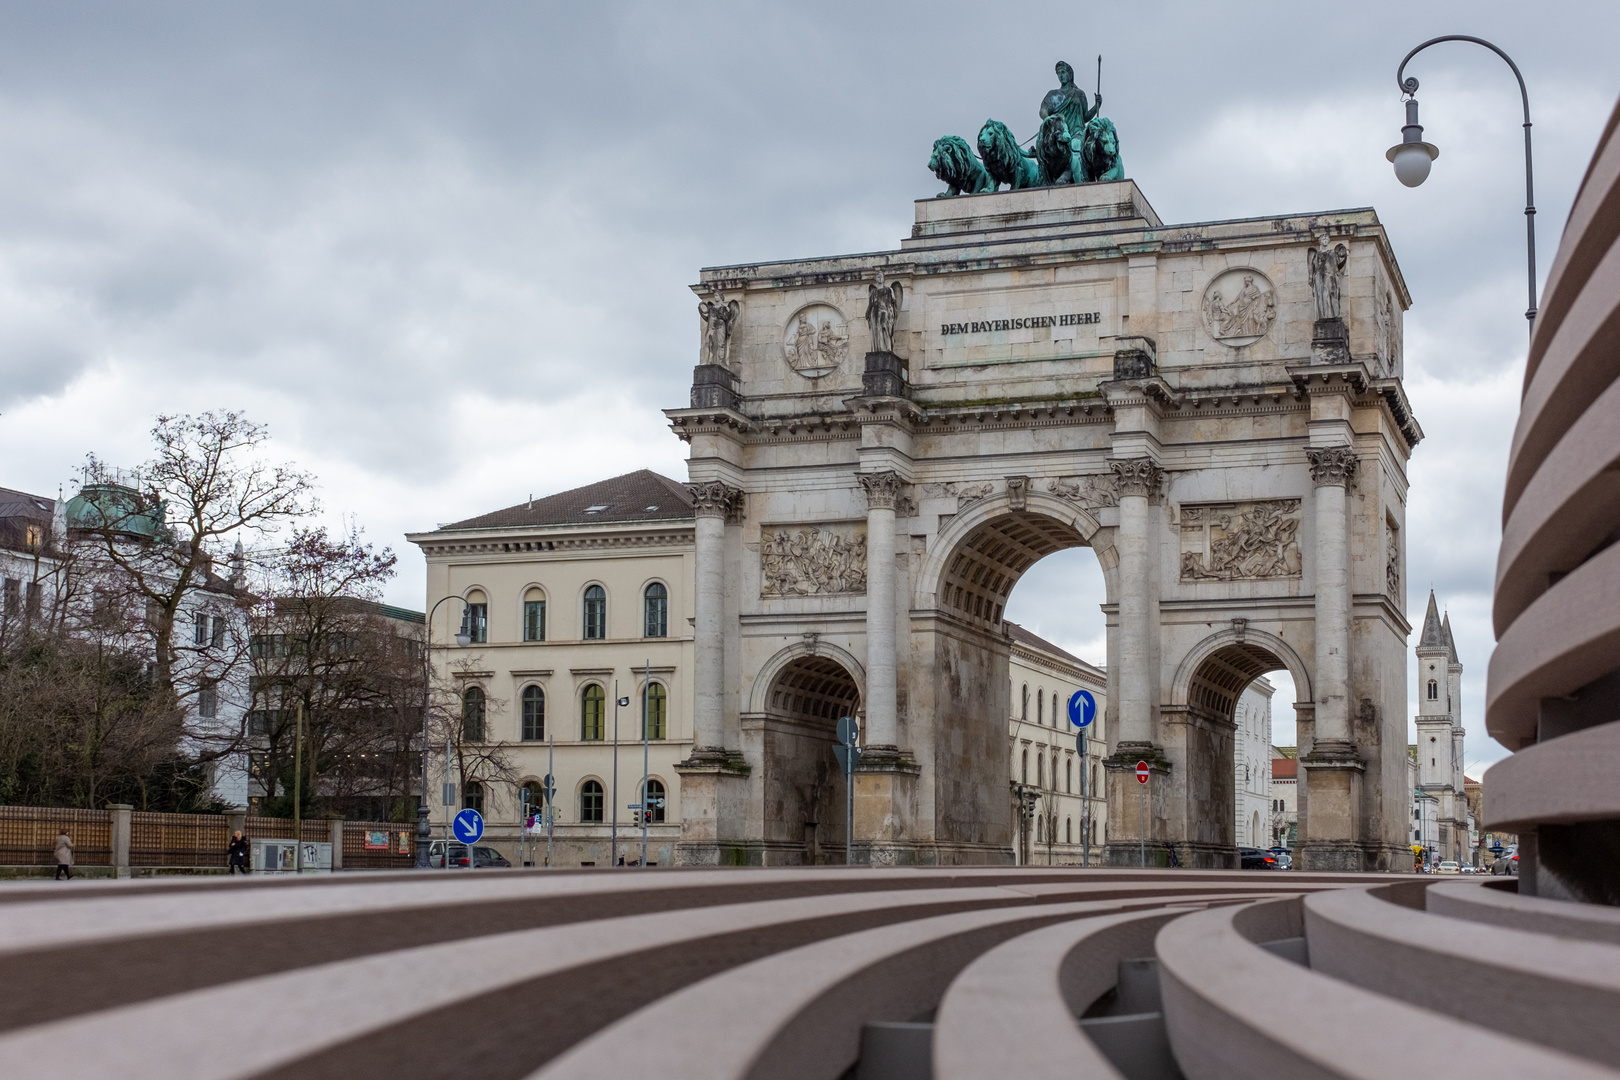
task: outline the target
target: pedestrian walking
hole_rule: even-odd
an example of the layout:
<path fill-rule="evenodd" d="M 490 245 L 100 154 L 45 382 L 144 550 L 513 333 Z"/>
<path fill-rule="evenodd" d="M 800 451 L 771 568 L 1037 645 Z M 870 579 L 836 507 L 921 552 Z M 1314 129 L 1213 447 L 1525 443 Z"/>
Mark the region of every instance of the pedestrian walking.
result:
<path fill-rule="evenodd" d="M 247 875 L 250 871 L 250 854 L 249 844 L 241 830 L 235 830 L 228 845 L 228 873 L 233 875 L 239 872 Z"/>
<path fill-rule="evenodd" d="M 71 880 L 71 870 L 73 863 L 73 842 L 64 829 L 59 834 L 56 840 L 55 847 L 56 870 L 55 879 L 60 880 L 64 878 Z"/>

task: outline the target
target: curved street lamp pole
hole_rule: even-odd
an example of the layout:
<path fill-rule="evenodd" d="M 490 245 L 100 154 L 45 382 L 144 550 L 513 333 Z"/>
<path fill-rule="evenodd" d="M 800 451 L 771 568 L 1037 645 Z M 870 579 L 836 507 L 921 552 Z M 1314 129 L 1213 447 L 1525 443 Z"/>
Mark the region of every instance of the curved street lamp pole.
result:
<path fill-rule="evenodd" d="M 1516 64 L 1503 50 L 1486 40 L 1468 35 L 1447 35 L 1428 40 L 1411 50 L 1402 61 L 1397 72 L 1397 82 L 1405 99 L 1407 121 L 1403 131 L 1403 141 L 1389 149 L 1385 157 L 1393 163 L 1397 176 L 1405 186 L 1416 187 L 1427 178 L 1432 161 L 1438 157 L 1438 148 L 1422 140 L 1422 127 L 1418 122 L 1418 103 L 1415 96 L 1419 83 L 1416 78 L 1403 76 L 1406 66 L 1416 54 L 1433 45 L 1450 41 L 1466 41 L 1485 47 L 1503 59 L 1514 73 L 1521 93 L 1525 151 L 1527 252 L 1528 264 L 1528 305 L 1525 313 L 1532 335 L 1537 308 L 1532 154 L 1530 113 L 1525 82 Z"/>
<path fill-rule="evenodd" d="M 458 599 L 463 605 L 464 611 L 469 606 L 465 598 L 456 594 L 451 594 L 441 598 L 430 608 L 424 624 L 425 630 L 424 650 L 425 670 L 423 701 L 421 765 L 421 795 L 417 812 L 417 837 L 415 863 L 415 869 L 427 869 L 431 832 L 430 828 L 428 750 L 430 736 L 429 727 L 432 671 L 431 654 L 431 633 L 433 617 L 440 605 L 450 599 Z M 464 646 L 470 643 L 471 637 L 464 629 L 455 635 L 456 644 Z M 445 856 L 448 863 L 448 847 Z"/>

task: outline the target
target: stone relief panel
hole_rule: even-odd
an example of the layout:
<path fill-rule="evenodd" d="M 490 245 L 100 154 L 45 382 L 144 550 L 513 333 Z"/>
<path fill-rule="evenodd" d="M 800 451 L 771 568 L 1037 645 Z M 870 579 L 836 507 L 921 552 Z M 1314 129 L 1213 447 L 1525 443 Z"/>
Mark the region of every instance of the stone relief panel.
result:
<path fill-rule="evenodd" d="M 761 595 L 766 598 L 860 593 L 865 591 L 867 570 L 867 540 L 863 525 L 832 525 L 767 527 L 763 531 L 761 547 L 762 576 Z"/>
<path fill-rule="evenodd" d="M 956 498 L 958 508 L 983 499 L 995 493 L 996 487 L 994 481 L 980 481 L 978 482 L 933 482 L 922 485 L 924 496 L 928 498 Z"/>
<path fill-rule="evenodd" d="M 1301 572 L 1301 554 L 1298 542 L 1301 503 L 1299 498 L 1180 507 L 1180 576 L 1183 581 L 1232 581 L 1298 577 Z"/>
<path fill-rule="evenodd" d="M 1089 510 L 1118 505 L 1118 493 L 1116 479 L 1113 475 L 1094 474 L 1053 478 L 1047 482 L 1047 490 L 1052 494 L 1075 503 Z"/>
<path fill-rule="evenodd" d="M 848 352 L 848 334 L 847 321 L 838 309 L 826 303 L 813 303 L 802 308 L 789 319 L 784 329 L 783 348 L 787 361 L 794 371 L 808 378 L 818 378 L 838 369 L 846 359 Z"/>
<path fill-rule="evenodd" d="M 1276 304 L 1272 283 L 1265 275 L 1251 268 L 1232 268 L 1212 280 L 1206 289 L 1202 305 L 1204 325 L 1215 341 L 1234 348 L 1251 344 L 1268 334 L 1276 318 Z"/>
<path fill-rule="evenodd" d="M 1376 345 L 1382 368 L 1381 374 L 1392 377 L 1399 375 L 1400 346 L 1400 327 L 1397 319 L 1392 293 L 1387 289 L 1377 298 L 1375 316 L 1377 339 Z"/>

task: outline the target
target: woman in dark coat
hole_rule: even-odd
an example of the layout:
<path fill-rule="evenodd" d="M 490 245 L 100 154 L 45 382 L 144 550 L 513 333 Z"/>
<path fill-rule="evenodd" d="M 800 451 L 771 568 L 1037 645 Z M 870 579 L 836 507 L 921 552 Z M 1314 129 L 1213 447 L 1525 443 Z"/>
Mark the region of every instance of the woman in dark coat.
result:
<path fill-rule="evenodd" d="M 235 830 L 228 846 L 228 873 L 233 875 L 239 871 L 244 874 L 250 873 L 250 865 L 249 844 L 240 830 Z"/>

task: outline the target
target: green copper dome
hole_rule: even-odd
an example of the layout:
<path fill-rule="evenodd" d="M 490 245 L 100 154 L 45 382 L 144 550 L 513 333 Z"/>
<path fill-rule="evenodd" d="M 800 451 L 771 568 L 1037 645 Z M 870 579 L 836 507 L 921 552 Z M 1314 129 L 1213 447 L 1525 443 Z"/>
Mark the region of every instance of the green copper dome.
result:
<path fill-rule="evenodd" d="M 165 521 L 165 507 L 162 501 L 143 496 L 133 488 L 114 483 L 94 483 L 84 485 L 79 494 L 67 502 L 66 521 L 69 529 L 98 530 L 110 527 L 119 533 L 141 538 L 155 538 L 163 528 Z"/>

